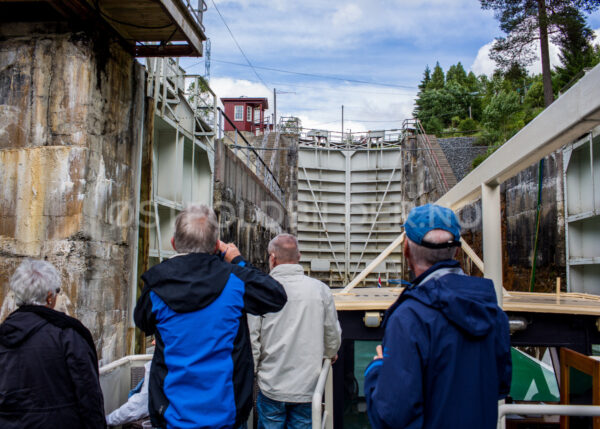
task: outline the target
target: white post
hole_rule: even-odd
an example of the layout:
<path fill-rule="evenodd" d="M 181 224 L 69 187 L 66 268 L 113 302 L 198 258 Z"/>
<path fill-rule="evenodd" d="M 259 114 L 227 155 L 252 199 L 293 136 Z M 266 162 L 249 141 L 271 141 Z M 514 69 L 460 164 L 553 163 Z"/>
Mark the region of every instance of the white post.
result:
<path fill-rule="evenodd" d="M 498 305 L 502 306 L 503 291 L 502 276 L 502 246 L 501 221 L 500 186 L 481 184 L 482 200 L 482 222 L 483 244 L 484 277 L 492 280 L 495 288 L 498 301 Z"/>
<path fill-rule="evenodd" d="M 500 186 L 495 184 L 493 185 L 481 184 L 482 202 L 482 223 L 483 245 L 484 277 L 491 279 L 493 281 L 499 306 L 502 306 L 503 293 L 502 276 L 502 248 L 501 215 Z M 498 420 L 497 429 L 503 429 L 506 427 L 505 417 L 501 415 Z M 499 401 L 500 406 L 504 405 L 504 401 Z"/>

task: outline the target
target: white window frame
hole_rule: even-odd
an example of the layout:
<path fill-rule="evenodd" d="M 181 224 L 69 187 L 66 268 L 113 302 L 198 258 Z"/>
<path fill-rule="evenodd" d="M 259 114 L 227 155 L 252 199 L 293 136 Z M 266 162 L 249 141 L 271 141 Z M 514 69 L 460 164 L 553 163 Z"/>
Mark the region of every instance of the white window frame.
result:
<path fill-rule="evenodd" d="M 243 121 L 243 105 L 235 105 L 234 108 L 234 121 Z"/>
<path fill-rule="evenodd" d="M 254 110 L 254 123 L 256 124 L 260 124 L 261 111 L 259 107 L 256 107 Z"/>
<path fill-rule="evenodd" d="M 246 121 L 248 122 L 252 122 L 252 117 L 253 111 L 252 106 L 247 106 L 246 109 Z"/>

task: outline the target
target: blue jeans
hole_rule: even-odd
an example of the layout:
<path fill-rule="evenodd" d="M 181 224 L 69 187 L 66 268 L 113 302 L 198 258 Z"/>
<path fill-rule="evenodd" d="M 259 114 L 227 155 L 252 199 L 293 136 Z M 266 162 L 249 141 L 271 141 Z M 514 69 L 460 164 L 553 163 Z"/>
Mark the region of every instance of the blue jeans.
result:
<path fill-rule="evenodd" d="M 312 407 L 311 403 L 300 403 L 282 402 L 271 399 L 259 392 L 257 399 L 258 429 L 310 429 L 312 425 Z"/>

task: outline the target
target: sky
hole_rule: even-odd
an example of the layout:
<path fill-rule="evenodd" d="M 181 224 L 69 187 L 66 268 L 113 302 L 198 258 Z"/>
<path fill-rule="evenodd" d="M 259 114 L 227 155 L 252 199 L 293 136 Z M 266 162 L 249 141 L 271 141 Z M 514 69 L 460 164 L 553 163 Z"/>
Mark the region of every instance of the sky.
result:
<path fill-rule="evenodd" d="M 401 128 L 403 119 L 411 118 L 418 86 L 426 66 L 433 68 L 438 61 L 444 70 L 460 61 L 468 72 L 491 74 L 495 66 L 487 56 L 493 39 L 503 35 L 492 11 L 481 10 L 479 0 L 306 0 L 301 2 L 288 0 L 205 0 L 209 9 L 204 13 L 203 23 L 211 44 L 210 85 L 219 97 L 269 97 L 269 114 L 273 113 L 273 89 L 277 90 L 277 116 L 299 116 L 303 127 L 341 131 L 341 106 L 344 106 L 344 131 L 363 131 Z M 184 58 L 179 62 L 188 73 L 205 74 L 205 58 Z M 600 30 L 600 11 L 586 17 L 591 28 Z M 557 49 L 551 48 L 553 63 L 558 63 Z M 541 67 L 536 62 L 531 70 L 538 73 Z M 223 21 L 227 23 L 243 55 Z"/>

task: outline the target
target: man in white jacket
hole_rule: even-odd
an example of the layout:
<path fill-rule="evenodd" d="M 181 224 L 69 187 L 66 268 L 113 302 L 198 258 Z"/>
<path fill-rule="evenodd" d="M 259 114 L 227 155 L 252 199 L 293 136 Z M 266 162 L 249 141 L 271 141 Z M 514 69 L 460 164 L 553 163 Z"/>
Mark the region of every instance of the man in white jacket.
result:
<path fill-rule="evenodd" d="M 287 428 L 311 428 L 311 402 L 324 357 L 335 360 L 341 341 L 341 332 L 332 295 L 329 287 L 322 282 L 304 275 L 303 268 L 299 265 L 300 255 L 296 237 L 289 234 L 280 234 L 271 241 L 268 246 L 270 270 L 270 275 L 284 286 L 288 299 L 286 305 L 278 313 L 268 313 L 263 316 L 248 316 L 251 340 L 259 391 L 257 400 L 258 422 L 258 429 Z"/>
<path fill-rule="evenodd" d="M 145 370 L 144 377 L 140 391 L 135 393 L 128 398 L 128 401 L 119 408 L 106 416 L 106 422 L 108 426 L 118 426 L 138 420 L 148 416 L 149 415 L 148 406 L 148 391 L 149 377 L 151 365 L 151 360 L 144 364 Z"/>

